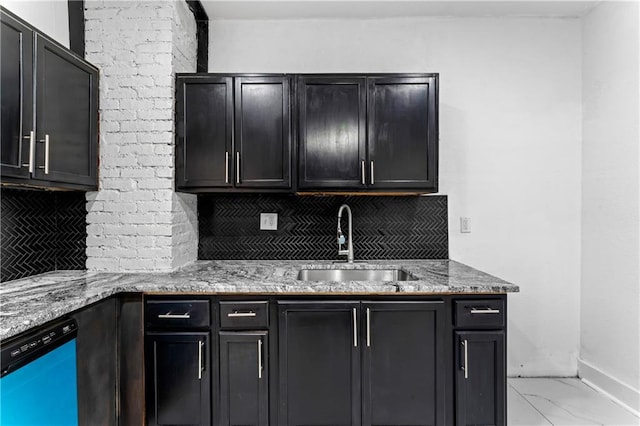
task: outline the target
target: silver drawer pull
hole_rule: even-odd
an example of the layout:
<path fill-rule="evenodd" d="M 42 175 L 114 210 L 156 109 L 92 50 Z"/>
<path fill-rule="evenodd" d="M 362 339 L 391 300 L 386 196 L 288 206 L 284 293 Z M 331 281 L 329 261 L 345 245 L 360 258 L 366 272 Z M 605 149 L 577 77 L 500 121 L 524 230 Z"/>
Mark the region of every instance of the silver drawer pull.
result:
<path fill-rule="evenodd" d="M 49 134 L 45 134 L 45 139 L 41 140 L 39 140 L 40 143 L 44 143 L 45 145 L 45 152 L 44 165 L 37 168 L 42 169 L 43 169 L 45 174 L 49 174 L 49 169 L 50 147 L 50 138 Z"/>
<path fill-rule="evenodd" d="M 28 166 L 28 170 L 30 174 L 34 172 L 34 165 L 33 167 L 34 161 L 35 139 L 35 132 L 31 130 L 29 136 L 24 136 L 24 139 L 29 139 L 29 162 L 25 164 L 22 165 L 23 167 Z"/>
<path fill-rule="evenodd" d="M 367 323 L 366 334 L 366 341 L 367 347 L 370 347 L 371 345 L 370 332 L 370 308 L 367 308 L 366 311 L 366 319 Z"/>
<path fill-rule="evenodd" d="M 471 314 L 499 314 L 501 310 L 489 308 L 472 308 L 470 311 Z"/>
<path fill-rule="evenodd" d="M 464 368 L 463 366 L 464 374 L 464 378 L 468 380 L 468 342 L 466 338 L 462 343 L 464 350 Z"/>
<path fill-rule="evenodd" d="M 240 171 L 240 152 L 236 152 L 236 183 L 239 184 L 241 183 L 240 176 L 241 172 Z"/>
<path fill-rule="evenodd" d="M 204 344 L 202 341 L 198 341 L 198 379 L 201 380 L 202 378 L 202 373 L 204 369 L 203 364 L 202 347 L 203 349 Z"/>
<path fill-rule="evenodd" d="M 229 182 L 229 151 L 225 152 L 225 183 L 228 184 Z"/>
<path fill-rule="evenodd" d="M 352 308 L 353 320 L 353 346 L 356 347 L 358 346 L 358 336 L 357 317 L 357 313 L 356 308 Z"/>
<path fill-rule="evenodd" d="M 258 349 L 257 347 L 258 353 L 258 379 L 261 379 L 262 377 L 263 364 L 262 361 L 262 340 L 260 337 L 258 340 Z"/>
<path fill-rule="evenodd" d="M 159 314 L 158 317 L 160 319 L 190 319 L 191 317 L 189 312 L 182 314 L 174 314 L 170 312 L 169 312 L 165 314 Z"/>
<path fill-rule="evenodd" d="M 230 313 L 229 313 L 226 315 L 230 318 L 245 317 L 256 317 L 257 314 L 256 313 L 252 311 L 246 312 L 241 312 L 235 311 Z"/>
<path fill-rule="evenodd" d="M 373 185 L 375 184 L 375 180 L 374 175 L 375 175 L 374 170 L 374 161 L 371 161 L 370 164 L 370 176 L 371 184 Z"/>

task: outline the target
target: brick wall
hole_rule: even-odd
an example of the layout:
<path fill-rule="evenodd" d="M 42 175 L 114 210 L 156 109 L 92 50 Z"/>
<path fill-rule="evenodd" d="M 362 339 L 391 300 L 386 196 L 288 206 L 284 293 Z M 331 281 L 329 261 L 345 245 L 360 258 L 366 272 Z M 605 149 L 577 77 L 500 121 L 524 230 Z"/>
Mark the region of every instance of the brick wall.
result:
<path fill-rule="evenodd" d="M 102 271 L 168 271 L 195 260 L 197 255 L 197 226 L 196 197 L 174 192 L 174 72 L 193 72 L 196 68 L 196 23 L 184 1 L 157 0 L 153 1 L 86 1 L 86 58 L 100 68 L 100 191 L 87 194 L 87 269 Z"/>

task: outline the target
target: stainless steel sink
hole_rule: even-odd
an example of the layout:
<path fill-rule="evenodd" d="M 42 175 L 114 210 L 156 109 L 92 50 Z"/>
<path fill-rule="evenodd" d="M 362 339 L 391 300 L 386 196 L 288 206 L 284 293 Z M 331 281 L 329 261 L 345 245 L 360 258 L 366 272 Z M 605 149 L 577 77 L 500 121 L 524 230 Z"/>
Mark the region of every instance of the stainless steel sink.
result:
<path fill-rule="evenodd" d="M 352 281 L 404 281 L 413 280 L 417 279 L 409 273 L 401 269 L 301 269 L 298 274 L 297 279 L 305 281 L 335 281 L 339 282 Z"/>

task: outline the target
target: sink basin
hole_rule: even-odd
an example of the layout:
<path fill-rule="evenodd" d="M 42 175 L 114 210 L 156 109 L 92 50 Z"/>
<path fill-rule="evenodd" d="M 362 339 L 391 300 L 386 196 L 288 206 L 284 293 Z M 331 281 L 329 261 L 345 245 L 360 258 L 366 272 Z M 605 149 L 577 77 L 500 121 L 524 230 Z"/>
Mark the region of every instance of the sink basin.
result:
<path fill-rule="evenodd" d="M 301 269 L 298 274 L 297 279 L 305 281 L 336 281 L 340 282 L 349 281 L 407 281 L 416 279 L 409 273 L 400 269 Z"/>

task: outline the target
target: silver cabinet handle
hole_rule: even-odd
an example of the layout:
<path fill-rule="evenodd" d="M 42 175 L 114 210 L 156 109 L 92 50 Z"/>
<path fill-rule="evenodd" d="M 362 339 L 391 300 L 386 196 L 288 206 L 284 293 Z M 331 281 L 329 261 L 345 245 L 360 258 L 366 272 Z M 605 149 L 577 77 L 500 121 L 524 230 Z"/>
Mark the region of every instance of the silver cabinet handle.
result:
<path fill-rule="evenodd" d="M 258 357 L 258 378 L 261 379 L 262 377 L 263 364 L 262 363 L 262 340 L 263 339 L 259 338 L 257 343 Z"/>
<path fill-rule="evenodd" d="M 198 379 L 200 380 L 202 377 L 203 366 L 202 363 L 202 348 L 205 344 L 201 341 L 198 341 Z"/>
<path fill-rule="evenodd" d="M 464 364 L 463 368 L 464 372 L 464 378 L 468 380 L 468 343 L 466 339 L 462 341 L 462 343 L 464 350 Z"/>
<path fill-rule="evenodd" d="M 374 161 L 371 161 L 370 164 L 370 176 L 371 184 L 373 185 L 375 183 L 374 174 Z"/>
<path fill-rule="evenodd" d="M 354 331 L 353 333 L 354 347 L 357 347 L 357 332 L 357 315 L 356 308 L 353 308 L 352 312 L 353 314 L 353 325 Z"/>
<path fill-rule="evenodd" d="M 225 183 L 229 183 L 229 151 L 225 152 Z"/>
<path fill-rule="evenodd" d="M 252 311 L 246 312 L 239 312 L 235 311 L 230 313 L 229 314 L 228 312 L 227 317 L 231 318 L 238 317 L 256 317 L 257 314 L 256 313 Z"/>
<path fill-rule="evenodd" d="M 29 139 L 29 159 L 27 164 L 22 164 L 23 167 L 28 166 L 28 169 L 29 173 L 33 173 L 34 169 L 33 165 L 34 163 L 35 138 L 35 132 L 30 130 L 30 134 L 27 136 L 23 136 L 24 139 Z"/>
<path fill-rule="evenodd" d="M 189 312 L 182 314 L 174 314 L 170 312 L 169 312 L 165 314 L 159 314 L 158 317 L 160 319 L 190 319 L 190 317 L 191 317 Z"/>
<path fill-rule="evenodd" d="M 365 162 L 363 159 L 361 162 L 361 181 L 362 185 L 364 185 L 366 184 L 365 177 L 366 174 L 365 169 Z"/>
<path fill-rule="evenodd" d="M 472 308 L 470 311 L 471 314 L 499 314 L 501 310 L 489 308 Z"/>
<path fill-rule="evenodd" d="M 236 152 L 236 183 L 239 184 L 240 184 L 240 153 L 238 152 Z"/>
<path fill-rule="evenodd" d="M 40 143 L 44 142 L 45 146 L 45 159 L 44 166 L 39 166 L 40 169 L 44 169 L 44 174 L 49 174 L 49 164 L 50 142 L 50 138 L 48 134 L 45 134 L 45 139 L 39 141 Z"/>
<path fill-rule="evenodd" d="M 367 308 L 366 311 L 366 319 L 367 323 L 366 334 L 366 339 L 367 347 L 369 347 L 371 346 L 370 341 L 370 308 Z"/>

